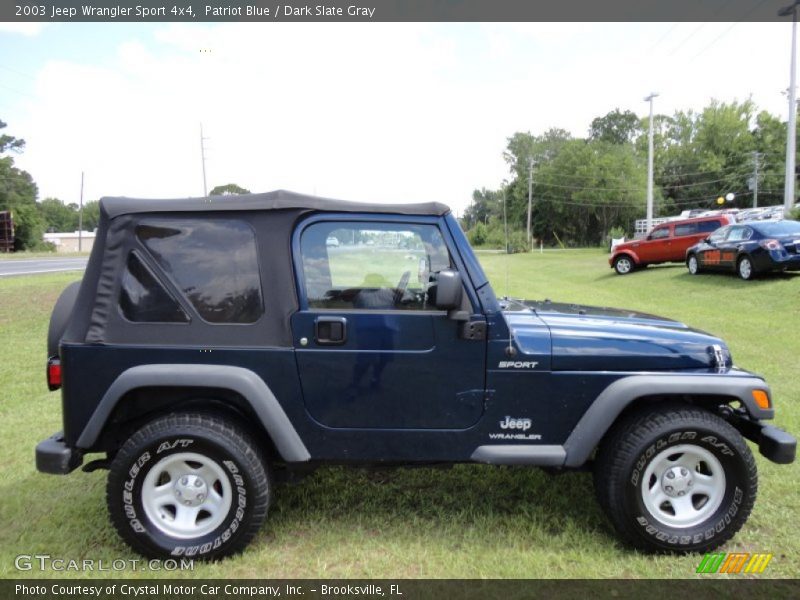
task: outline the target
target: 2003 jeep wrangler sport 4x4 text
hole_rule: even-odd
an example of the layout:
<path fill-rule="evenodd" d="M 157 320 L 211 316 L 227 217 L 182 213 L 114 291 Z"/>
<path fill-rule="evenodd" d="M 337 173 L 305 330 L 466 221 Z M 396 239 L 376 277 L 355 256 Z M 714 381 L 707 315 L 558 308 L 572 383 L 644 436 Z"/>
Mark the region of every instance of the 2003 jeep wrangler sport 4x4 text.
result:
<path fill-rule="evenodd" d="M 53 311 L 48 337 L 48 384 L 62 394 L 63 431 L 37 445 L 37 469 L 64 475 L 80 466 L 86 453 L 106 453 L 83 469 L 108 468 L 107 501 L 111 519 L 124 540 L 144 555 L 218 558 L 243 549 L 264 522 L 273 490 L 273 474 L 306 471 L 323 464 L 379 465 L 477 463 L 593 470 L 597 497 L 621 537 L 637 548 L 650 551 L 705 552 L 730 539 L 746 520 L 757 496 L 756 464 L 744 437 L 754 442 L 764 456 L 780 464 L 794 461 L 796 439 L 762 421 L 773 418 L 773 400 L 764 379 L 735 367 L 723 341 L 669 319 L 626 311 L 497 298 L 449 208 L 438 203 L 395 205 L 353 203 L 279 192 L 235 197 L 176 200 L 103 199 L 96 241 L 83 279 L 64 290 Z"/>

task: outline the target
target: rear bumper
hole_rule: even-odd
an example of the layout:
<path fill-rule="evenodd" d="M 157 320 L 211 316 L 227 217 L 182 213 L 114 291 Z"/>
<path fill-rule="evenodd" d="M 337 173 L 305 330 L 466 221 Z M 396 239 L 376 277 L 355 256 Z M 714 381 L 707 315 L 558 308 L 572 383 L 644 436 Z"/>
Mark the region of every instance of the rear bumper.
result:
<path fill-rule="evenodd" d="M 795 461 L 797 443 L 796 439 L 790 434 L 776 427 L 751 420 L 747 418 L 736 417 L 731 422 L 740 432 L 745 437 L 758 445 L 760 453 L 771 461 L 780 464 L 789 464 Z"/>
<path fill-rule="evenodd" d="M 800 255 L 774 251 L 762 254 L 762 260 L 754 262 L 757 269 L 766 271 L 771 270 L 784 270 L 793 271 L 800 270 Z"/>
<path fill-rule="evenodd" d="M 39 443 L 36 447 L 36 466 L 38 471 L 50 474 L 67 474 L 79 467 L 83 461 L 83 455 L 81 451 L 75 448 L 71 448 L 65 444 L 62 432 L 59 432 Z"/>

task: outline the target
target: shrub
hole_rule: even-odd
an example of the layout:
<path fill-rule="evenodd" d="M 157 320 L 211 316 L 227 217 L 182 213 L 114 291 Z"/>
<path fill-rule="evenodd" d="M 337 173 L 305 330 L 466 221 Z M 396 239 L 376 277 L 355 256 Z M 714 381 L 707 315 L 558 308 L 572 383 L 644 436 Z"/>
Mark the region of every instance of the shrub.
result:
<path fill-rule="evenodd" d="M 481 222 L 477 222 L 474 227 L 467 232 L 467 236 L 469 241 L 472 246 L 481 246 L 487 243 L 487 227 Z"/>

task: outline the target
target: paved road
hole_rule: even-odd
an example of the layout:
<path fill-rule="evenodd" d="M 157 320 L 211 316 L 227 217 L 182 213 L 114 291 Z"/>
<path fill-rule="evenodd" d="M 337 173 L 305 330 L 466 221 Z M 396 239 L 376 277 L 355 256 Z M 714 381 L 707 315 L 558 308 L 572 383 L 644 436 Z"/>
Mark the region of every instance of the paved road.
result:
<path fill-rule="evenodd" d="M 14 259 L 0 260 L 0 277 L 31 274 L 56 272 L 67 271 L 81 271 L 85 269 L 88 260 L 85 256 L 78 258 L 58 258 Z"/>

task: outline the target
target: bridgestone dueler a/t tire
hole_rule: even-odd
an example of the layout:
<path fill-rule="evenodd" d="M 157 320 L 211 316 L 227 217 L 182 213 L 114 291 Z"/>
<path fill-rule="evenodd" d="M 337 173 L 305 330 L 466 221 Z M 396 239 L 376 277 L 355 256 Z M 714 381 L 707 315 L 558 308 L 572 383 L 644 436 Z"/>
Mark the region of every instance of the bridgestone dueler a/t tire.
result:
<path fill-rule="evenodd" d="M 204 560 L 217 559 L 241 551 L 257 532 L 265 519 L 270 502 L 272 484 L 268 467 L 258 446 L 244 429 L 228 420 L 204 414 L 181 414 L 166 415 L 149 423 L 132 435 L 120 449 L 111 465 L 107 485 L 107 502 L 111 520 L 122 538 L 137 552 L 151 558 L 182 557 Z M 230 508 L 219 512 L 224 515 L 219 525 L 197 537 L 170 535 L 158 527 L 148 516 L 143 504 L 142 491 L 148 472 L 162 461 L 176 460 L 181 452 L 185 456 L 204 457 L 218 466 L 220 472 L 229 480 Z"/>
<path fill-rule="evenodd" d="M 599 502 L 620 535 L 636 548 L 651 552 L 708 552 L 730 539 L 745 523 L 753 507 L 757 492 L 757 470 L 752 454 L 742 436 L 725 420 L 707 411 L 683 405 L 653 406 L 633 414 L 616 425 L 600 446 L 594 472 L 595 487 Z M 683 527 L 669 526 L 649 511 L 643 498 L 644 475 L 650 464 L 660 456 L 669 456 L 665 449 L 694 448 L 699 454 L 710 453 L 724 471 L 724 486 L 719 507 L 698 523 Z"/>

